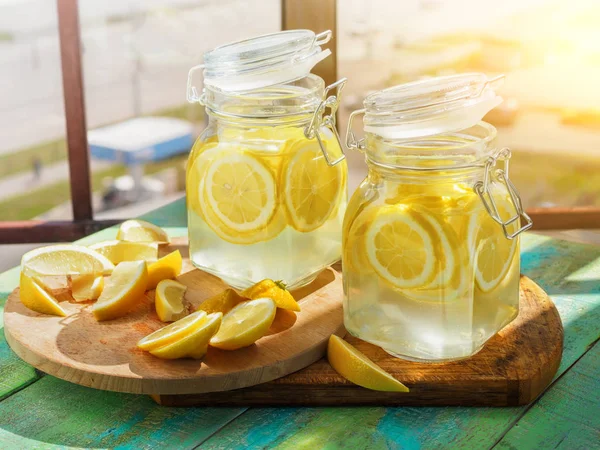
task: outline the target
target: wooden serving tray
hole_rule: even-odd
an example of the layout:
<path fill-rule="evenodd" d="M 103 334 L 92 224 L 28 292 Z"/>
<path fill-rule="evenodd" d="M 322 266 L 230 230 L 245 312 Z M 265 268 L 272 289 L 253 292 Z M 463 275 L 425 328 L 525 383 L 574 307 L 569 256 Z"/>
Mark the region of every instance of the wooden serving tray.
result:
<path fill-rule="evenodd" d="M 20 357 L 40 370 L 71 382 L 100 389 L 151 395 L 158 403 L 169 406 L 334 405 L 447 405 L 509 406 L 529 403 L 539 395 L 552 379 L 558 368 L 562 354 L 563 327 L 556 308 L 545 292 L 527 277 L 520 277 L 520 315 L 486 344 L 482 350 L 471 358 L 445 363 L 417 363 L 394 358 L 379 348 L 350 336 L 346 339 L 411 389 L 409 393 L 392 393 L 372 391 L 350 383 L 337 374 L 323 357 L 328 337 L 333 333 L 343 336 L 341 275 L 336 271 L 328 268 L 311 285 L 294 292 L 303 310 L 296 315 L 286 311 L 279 311 L 270 333 L 251 347 L 231 352 L 211 348 L 203 361 L 186 360 L 164 361 L 136 349 L 135 343 L 143 336 L 163 326 L 154 313 L 152 292 L 136 311 L 120 319 L 99 323 L 92 317 L 90 304 L 60 303 L 70 315 L 65 318 L 41 315 L 27 309 L 20 303 L 17 288 L 9 297 L 5 306 L 4 323 L 7 342 Z M 226 287 L 219 279 L 193 268 L 186 259 L 180 281 L 188 286 L 187 299 L 194 307 Z M 177 248 L 187 256 L 186 242 L 180 240 L 160 251 L 164 254 Z M 69 300 L 70 295 L 66 294 L 59 299 Z"/>

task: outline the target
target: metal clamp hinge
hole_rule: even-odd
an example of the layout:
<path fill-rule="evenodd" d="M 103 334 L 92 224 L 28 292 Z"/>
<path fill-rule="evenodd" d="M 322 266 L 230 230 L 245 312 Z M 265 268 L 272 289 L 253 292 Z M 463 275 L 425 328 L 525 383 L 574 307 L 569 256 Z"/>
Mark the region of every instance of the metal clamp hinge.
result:
<path fill-rule="evenodd" d="M 491 215 L 492 219 L 502 226 L 506 239 L 513 239 L 523 232 L 531 228 L 533 224 L 532 220 L 523 209 L 521 199 L 514 185 L 509 178 L 509 160 L 511 156 L 511 151 L 507 148 L 503 148 L 486 162 L 483 181 L 479 181 L 474 185 L 474 189 L 481 199 L 486 210 Z M 496 167 L 498 161 L 503 162 L 503 167 L 496 169 L 495 174 L 498 179 L 503 182 L 509 194 L 511 204 L 514 208 L 515 212 L 508 220 L 503 220 L 499 212 L 498 207 L 490 190 L 490 180 L 491 176 L 490 172 Z M 516 223 L 517 229 L 511 232 L 510 227 Z"/>
<path fill-rule="evenodd" d="M 336 113 L 339 106 L 342 91 L 347 81 L 347 78 L 343 78 L 326 87 L 323 98 L 316 110 L 309 124 L 304 131 L 305 136 L 309 139 L 316 138 L 319 144 L 328 165 L 333 166 L 345 159 L 341 140 L 336 128 Z M 327 148 L 320 135 L 319 130 L 322 126 L 329 128 L 334 135 L 338 143 L 341 153 L 339 157 L 332 156 Z M 337 89 L 334 95 L 329 95 L 329 92 L 335 89 Z M 329 113 L 326 115 L 326 108 L 329 108 Z"/>

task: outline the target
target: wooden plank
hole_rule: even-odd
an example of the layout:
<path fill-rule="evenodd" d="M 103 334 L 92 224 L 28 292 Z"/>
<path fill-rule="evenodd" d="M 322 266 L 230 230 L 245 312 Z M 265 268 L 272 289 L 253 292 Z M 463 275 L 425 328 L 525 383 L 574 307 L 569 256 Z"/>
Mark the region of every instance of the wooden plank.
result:
<path fill-rule="evenodd" d="M 87 220 L 75 222 L 67 221 L 55 221 L 31 220 L 30 221 L 10 222 L 0 222 L 0 244 L 44 243 L 59 242 L 71 242 L 111 226 L 120 222 L 119 220 L 105 220 L 97 221 Z"/>
<path fill-rule="evenodd" d="M 325 80 L 325 84 L 329 85 L 337 81 L 337 40 L 336 0 L 281 0 L 282 20 L 282 30 L 303 29 L 308 29 L 313 31 L 317 34 L 327 30 L 331 30 L 333 34 L 332 40 L 322 48 L 329 48 L 332 53 L 328 58 L 316 65 L 312 72 Z"/>
<path fill-rule="evenodd" d="M 219 406 L 344 406 L 353 405 L 398 406 L 451 405 L 474 406 L 512 406 L 529 403 L 538 396 L 552 380 L 561 360 L 563 335 L 563 328 L 554 304 L 538 286 L 525 276 L 520 279 L 520 310 L 518 318 L 491 339 L 484 349 L 469 359 L 437 364 L 411 362 L 393 357 L 380 348 L 350 336 L 345 338 L 378 365 L 410 388 L 409 393 L 393 393 L 368 390 L 347 381 L 334 371 L 324 358 L 302 370 L 271 382 L 238 390 L 203 394 L 162 396 L 161 404 L 172 406 Z"/>
<path fill-rule="evenodd" d="M 72 208 L 74 221 L 89 220 L 93 218 L 88 149 L 84 94 L 84 88 L 81 58 L 80 33 L 78 11 L 78 0 L 57 0 L 58 18 L 62 73 L 64 102 L 67 130 L 67 137 Z"/>
<path fill-rule="evenodd" d="M 599 383 L 600 353 L 600 344 L 596 344 L 593 348 L 584 355 L 517 423 L 502 439 L 494 449 L 514 449 L 519 448 L 542 449 L 558 448 L 571 449 L 591 449 L 600 447 L 600 388 Z"/>
<path fill-rule="evenodd" d="M 600 208 L 594 207 L 568 207 L 566 208 L 556 207 L 550 208 L 533 208 L 526 210 L 533 221 L 533 230 L 557 230 L 580 229 L 595 229 L 600 228 Z"/>
<path fill-rule="evenodd" d="M 32 448 L 41 449 L 67 446 L 81 448 L 192 449 L 223 426 L 237 417 L 245 409 L 235 408 L 168 408 L 157 406 L 149 397 L 130 394 L 108 392 L 87 388 L 69 383 L 47 375 L 23 390 L 0 402 L 0 447 L 4 450 Z"/>
<path fill-rule="evenodd" d="M 204 443 L 202 449 L 261 447 L 299 448 L 312 446 L 334 448 L 366 448 L 360 445 L 370 439 L 374 448 L 437 448 L 443 442 L 454 448 L 490 448 L 526 411 L 528 407 L 494 408 L 374 408 L 253 408 Z M 581 245 L 526 233 L 522 241 L 522 271 L 541 285 L 552 297 L 560 313 L 565 332 L 563 359 L 556 376 L 564 373 L 600 336 L 600 247 Z M 576 405 L 578 399 L 570 399 L 571 405 Z"/>

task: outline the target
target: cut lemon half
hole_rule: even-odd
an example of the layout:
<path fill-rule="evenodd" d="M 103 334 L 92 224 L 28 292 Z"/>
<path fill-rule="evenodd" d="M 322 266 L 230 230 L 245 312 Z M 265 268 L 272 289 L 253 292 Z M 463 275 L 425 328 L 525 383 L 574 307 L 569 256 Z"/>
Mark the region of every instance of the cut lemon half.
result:
<path fill-rule="evenodd" d="M 19 297 L 21 302 L 28 308 L 39 313 L 51 315 L 55 315 L 63 317 L 67 315 L 66 313 L 53 296 L 45 290 L 35 281 L 30 277 L 21 272 L 20 279 L 20 284 Z"/>
<path fill-rule="evenodd" d="M 170 359 L 189 358 L 200 359 L 206 354 L 209 341 L 215 334 L 221 325 L 222 317 L 222 313 L 214 313 L 206 316 L 184 336 L 165 346 L 148 350 L 152 355 L 164 359 Z"/>
<path fill-rule="evenodd" d="M 197 311 L 173 323 L 161 328 L 139 340 L 137 344 L 137 347 L 143 350 L 149 350 L 154 349 L 168 345 L 184 337 L 204 321 L 206 317 L 206 312 L 202 311 Z"/>
<path fill-rule="evenodd" d="M 366 249 L 369 262 L 380 277 L 399 288 L 414 288 L 426 286 L 433 282 L 438 274 L 436 270 L 436 247 L 438 238 L 429 218 L 405 205 L 394 205 L 381 207 L 368 229 L 366 236 Z"/>
<path fill-rule="evenodd" d="M 480 212 L 471 216 L 468 227 L 469 247 L 471 251 L 475 256 L 475 279 L 480 289 L 484 292 L 488 292 L 496 288 L 506 276 L 510 268 L 518 248 L 519 238 L 510 240 L 506 238 L 501 225 L 494 221 L 487 211 L 483 209 Z M 504 190 L 497 188 L 500 192 L 494 192 L 494 198 L 501 218 L 506 219 L 515 213 L 510 205 L 509 194 Z M 516 222 L 509 226 L 509 232 L 518 229 L 520 221 Z"/>
<path fill-rule="evenodd" d="M 170 240 L 165 230 L 149 222 L 141 220 L 127 220 L 120 225 L 116 239 L 118 240 L 134 242 L 146 242 L 169 243 Z"/>
<path fill-rule="evenodd" d="M 350 344 L 336 335 L 332 335 L 329 340 L 328 345 L 327 357 L 331 366 L 337 372 L 343 377 L 355 384 L 373 390 L 391 392 L 409 392 L 408 388 L 389 374 Z"/>
<path fill-rule="evenodd" d="M 277 187 L 271 171 L 257 158 L 248 153 L 237 151 L 223 154 L 212 162 L 207 170 L 204 186 L 207 202 L 215 216 L 228 230 L 229 234 L 255 232 L 267 226 L 273 217 L 277 206 Z M 205 219 L 211 228 L 219 227 L 211 222 L 211 217 L 206 215 Z"/>
<path fill-rule="evenodd" d="M 159 282 L 165 279 L 174 279 L 181 273 L 183 261 L 179 250 L 176 250 L 161 258 L 154 262 L 148 264 L 148 281 L 147 290 L 155 289 Z"/>
<path fill-rule="evenodd" d="M 101 294 L 104 287 L 104 278 L 102 275 L 98 276 L 93 274 L 85 274 L 87 275 L 72 276 L 71 281 L 72 296 L 74 300 L 79 301 L 94 300 L 98 299 Z"/>
<path fill-rule="evenodd" d="M 114 264 L 103 255 L 90 248 L 71 244 L 59 244 L 37 248 L 27 253 L 22 257 L 21 264 L 21 269 L 26 275 L 31 276 L 76 275 L 87 274 L 109 274 L 114 268 Z"/>
<path fill-rule="evenodd" d="M 164 279 L 157 284 L 155 295 L 155 306 L 157 314 L 160 320 L 164 322 L 171 322 L 176 321 L 186 316 L 187 312 L 184 303 L 184 295 L 187 289 L 187 286 L 174 280 Z"/>
<path fill-rule="evenodd" d="M 96 319 L 100 321 L 114 319 L 124 315 L 142 301 L 146 287 L 148 278 L 146 263 L 143 261 L 126 261 L 118 264 L 106 282 L 104 290 L 93 307 L 93 312 Z"/>
<path fill-rule="evenodd" d="M 156 261 L 158 254 L 158 244 L 146 242 L 131 242 L 115 240 L 101 242 L 90 246 L 89 248 L 99 253 L 115 265 L 125 261 Z"/>
<path fill-rule="evenodd" d="M 276 310 L 275 302 L 269 298 L 262 298 L 241 303 L 235 307 L 224 316 L 219 331 L 214 335 L 210 341 L 210 345 L 225 350 L 234 350 L 252 345 L 256 341 L 266 334 L 275 318 Z"/>
<path fill-rule="evenodd" d="M 283 174 L 284 190 L 284 198 L 291 225 L 298 231 L 307 232 L 317 229 L 327 221 L 337 209 L 345 189 L 344 162 L 333 166 L 328 165 L 321 149 L 317 142 L 304 141 L 299 143 L 290 157 Z"/>

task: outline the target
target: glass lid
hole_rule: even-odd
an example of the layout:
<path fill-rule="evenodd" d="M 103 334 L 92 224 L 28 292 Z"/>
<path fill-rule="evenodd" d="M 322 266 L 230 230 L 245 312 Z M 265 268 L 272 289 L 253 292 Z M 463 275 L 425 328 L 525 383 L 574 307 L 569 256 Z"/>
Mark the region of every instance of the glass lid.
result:
<path fill-rule="evenodd" d="M 485 75 L 480 73 L 463 74 L 425 79 L 388 88 L 371 94 L 364 99 L 365 112 L 364 123 L 366 132 L 373 133 L 385 138 L 396 139 L 410 138 L 466 129 L 476 124 L 492 109 L 502 103 L 502 98 L 496 94 L 496 90 L 503 80 L 503 75 L 490 79 Z"/>
<path fill-rule="evenodd" d="M 331 39 L 332 31 L 326 31 L 317 35 L 309 30 L 291 30 L 261 36 L 224 45 L 216 48 L 204 54 L 204 84 L 208 87 L 228 91 L 237 92 L 250 90 L 293 81 L 307 76 L 315 65 L 330 54 L 330 50 L 322 50 L 320 45 L 327 43 Z"/>

